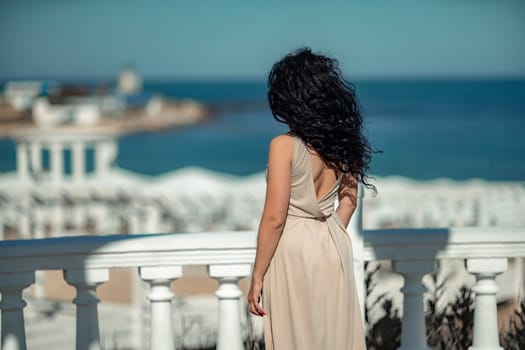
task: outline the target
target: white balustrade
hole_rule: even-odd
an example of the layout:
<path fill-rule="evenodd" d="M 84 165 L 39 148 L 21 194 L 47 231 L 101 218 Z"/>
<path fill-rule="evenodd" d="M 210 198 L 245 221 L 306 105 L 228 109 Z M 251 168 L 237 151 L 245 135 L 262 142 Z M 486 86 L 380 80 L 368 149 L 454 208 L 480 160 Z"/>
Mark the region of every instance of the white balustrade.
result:
<path fill-rule="evenodd" d="M 71 178 L 75 184 L 85 183 L 86 177 L 86 151 L 89 147 L 94 149 L 95 172 L 99 177 L 108 173 L 111 169 L 117 154 L 117 147 L 115 137 L 112 131 L 102 128 L 80 129 L 75 132 L 71 130 L 51 129 L 43 133 L 39 128 L 34 129 L 18 130 L 11 134 L 16 142 L 17 175 L 22 184 L 34 185 L 36 180 L 44 184 L 49 177 L 41 177 L 44 167 L 42 150 L 48 150 L 50 157 L 50 177 L 51 183 L 57 185 L 63 185 L 66 178 L 64 163 L 65 163 L 65 150 L 71 150 Z"/>
<path fill-rule="evenodd" d="M 402 325 L 401 338 L 401 350 L 418 350 L 429 349 L 426 339 L 426 329 L 423 299 L 423 294 L 425 290 L 422 284 L 422 279 L 424 275 L 434 270 L 434 260 L 429 261 L 407 260 L 395 260 L 393 265 L 395 271 L 401 274 L 404 278 L 404 286 L 402 290 L 404 298 L 403 303 Z"/>
<path fill-rule="evenodd" d="M 92 269 L 68 269 L 64 271 L 64 279 L 71 285 L 75 287 L 77 294 L 73 301 L 76 306 L 76 350 L 97 350 L 101 349 L 99 335 L 98 314 L 97 305 L 100 301 L 97 296 L 96 287 L 100 284 L 109 280 L 109 269 Z"/>
<path fill-rule="evenodd" d="M 74 302 L 77 306 L 77 349 L 95 349 L 99 348 L 96 286 L 108 280 L 108 268 L 139 268 L 140 278 L 150 284 L 149 298 L 151 309 L 151 349 L 174 350 L 174 342 L 171 305 L 173 297 L 170 287 L 171 282 L 182 275 L 182 265 L 207 265 L 209 276 L 218 280 L 220 286 L 217 290 L 219 327 L 218 336 L 218 350 L 242 349 L 241 315 L 240 311 L 242 294 L 237 284 L 240 279 L 248 275 L 255 255 L 256 233 L 252 232 L 222 232 L 175 234 L 155 234 L 103 236 L 84 236 L 52 239 L 9 241 L 0 242 L 0 290 L 2 294 L 2 349 L 12 350 L 25 348 L 22 290 L 35 281 L 33 271 L 63 269 L 67 281 L 78 290 Z M 501 228 L 454 228 L 444 229 L 364 230 L 363 235 L 363 249 L 360 256 L 363 261 L 390 260 L 394 262 L 395 271 L 405 276 L 403 315 L 402 349 L 426 349 L 421 279 L 424 274 L 432 271 L 435 260 L 465 258 L 467 270 L 476 276 L 475 299 L 474 342 L 472 350 L 500 349 L 497 338 L 495 276 L 505 270 L 508 258 L 525 257 L 525 228 Z"/>
<path fill-rule="evenodd" d="M 215 294 L 218 298 L 219 302 L 218 321 L 218 333 L 217 350 L 240 350 L 244 349 L 242 337 L 240 314 L 241 310 L 240 308 L 241 304 L 240 299 L 243 294 L 238 285 L 239 278 L 250 276 L 250 264 L 243 264 L 241 265 L 212 265 L 208 266 L 208 272 L 210 277 L 217 279 L 219 283 L 219 287 Z"/>
<path fill-rule="evenodd" d="M 5 274 L 0 276 L 0 291 L 2 298 L 0 304 L 0 308 L 2 312 L 1 323 L 1 344 L 0 348 L 4 350 L 26 350 L 26 345 L 25 330 L 23 310 L 26 304 L 22 297 L 22 291 L 34 282 L 34 273 L 30 272 L 19 272 L 15 273 Z"/>
<path fill-rule="evenodd" d="M 507 268 L 507 258 L 472 258 L 466 260 L 466 267 L 468 272 L 476 275 L 476 283 L 472 289 L 475 294 L 474 329 L 473 344 L 470 350 L 503 350 L 499 343 L 497 319 L 497 314 L 496 293 L 498 289 L 495 279 L 497 275 L 503 273 Z"/>
<path fill-rule="evenodd" d="M 421 285 L 421 279 L 424 274 L 433 271 L 432 264 L 434 260 L 466 258 L 467 270 L 476 276 L 477 282 L 473 290 L 475 294 L 474 342 L 472 350 L 499 350 L 496 308 L 496 288 L 495 279 L 496 275 L 506 270 L 507 258 L 516 257 L 525 257 L 525 227 L 507 228 L 470 228 L 425 229 L 365 230 L 364 238 L 365 242 L 363 254 L 365 260 L 393 260 L 396 271 L 405 276 L 404 300 L 402 326 L 403 330 L 410 330 L 402 332 L 401 349 L 428 349 L 425 338 L 422 294 L 424 290 Z"/>

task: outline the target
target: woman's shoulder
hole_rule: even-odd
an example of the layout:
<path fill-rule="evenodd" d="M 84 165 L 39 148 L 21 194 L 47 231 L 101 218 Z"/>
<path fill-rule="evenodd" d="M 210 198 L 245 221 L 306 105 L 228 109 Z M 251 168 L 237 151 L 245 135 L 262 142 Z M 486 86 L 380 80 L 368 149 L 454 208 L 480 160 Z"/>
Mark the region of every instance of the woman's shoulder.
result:
<path fill-rule="evenodd" d="M 272 139 L 270 143 L 270 147 L 284 148 L 288 148 L 293 145 L 295 137 L 293 135 L 286 133 L 288 134 L 282 134 L 277 136 Z"/>
<path fill-rule="evenodd" d="M 280 157 L 291 158 L 293 157 L 294 149 L 294 143 L 295 141 L 293 136 L 289 134 L 283 134 L 275 137 L 271 140 L 270 145 L 270 153 L 274 153 Z"/>

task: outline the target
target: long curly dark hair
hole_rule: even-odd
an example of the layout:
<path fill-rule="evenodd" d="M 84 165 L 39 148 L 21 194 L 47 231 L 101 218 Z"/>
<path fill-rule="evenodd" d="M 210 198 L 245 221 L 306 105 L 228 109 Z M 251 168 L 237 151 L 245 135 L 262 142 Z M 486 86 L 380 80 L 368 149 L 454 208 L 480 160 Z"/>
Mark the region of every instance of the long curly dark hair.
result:
<path fill-rule="evenodd" d="M 268 83 L 268 99 L 273 116 L 277 121 L 287 124 L 290 129 L 290 133 L 300 138 L 308 145 L 314 149 L 325 162 L 332 164 L 340 171 L 344 173 L 350 173 L 366 186 L 376 191 L 375 186 L 369 183 L 367 175 L 372 153 L 377 152 L 371 148 L 370 144 L 363 134 L 363 119 L 359 109 L 354 86 L 343 78 L 336 59 L 313 53 L 309 48 L 302 48 L 292 53 L 287 55 L 273 66 L 269 74 Z"/>

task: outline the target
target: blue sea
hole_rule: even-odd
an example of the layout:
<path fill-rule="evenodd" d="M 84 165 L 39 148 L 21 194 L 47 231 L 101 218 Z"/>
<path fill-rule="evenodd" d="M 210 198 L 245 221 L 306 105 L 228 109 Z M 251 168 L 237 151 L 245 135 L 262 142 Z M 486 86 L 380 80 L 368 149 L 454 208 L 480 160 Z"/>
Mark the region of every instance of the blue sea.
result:
<path fill-rule="evenodd" d="M 374 155 L 370 172 L 377 176 L 402 176 L 417 179 L 449 178 L 454 179 L 480 178 L 490 180 L 525 181 L 525 80 L 474 81 L 364 81 L 355 83 L 365 122 L 366 132 L 372 145 L 384 153 Z M 145 91 L 175 98 L 192 98 L 208 104 L 215 112 L 210 120 L 202 124 L 152 133 L 140 133 L 123 136 L 119 141 L 118 166 L 143 174 L 156 175 L 188 166 L 197 166 L 217 171 L 239 175 L 247 175 L 262 171 L 266 164 L 268 144 L 272 137 L 287 131 L 286 126 L 275 121 L 266 104 L 266 87 L 264 82 L 145 82 Z M 0 172 L 15 170 L 15 149 L 12 141 L 3 138 L 0 142 Z"/>

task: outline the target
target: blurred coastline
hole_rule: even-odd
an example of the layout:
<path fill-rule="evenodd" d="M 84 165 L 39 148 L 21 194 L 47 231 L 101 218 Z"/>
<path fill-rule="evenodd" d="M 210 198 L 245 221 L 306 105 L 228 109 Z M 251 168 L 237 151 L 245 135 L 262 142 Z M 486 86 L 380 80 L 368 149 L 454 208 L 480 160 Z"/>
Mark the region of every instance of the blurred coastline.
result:
<path fill-rule="evenodd" d="M 522 160 L 525 153 L 525 140 L 522 136 L 525 131 L 525 80 L 468 80 L 437 81 L 379 81 L 357 82 L 356 86 L 365 120 L 365 126 L 373 146 L 384 152 L 375 156 L 371 165 L 371 174 L 378 176 L 399 176 L 421 180 L 444 178 L 459 180 L 475 178 L 497 181 L 520 181 L 525 179 L 525 164 Z M 158 175 L 190 166 L 196 166 L 215 171 L 237 175 L 249 175 L 265 170 L 267 146 L 271 138 L 288 130 L 273 119 L 265 101 L 266 88 L 264 82 L 202 82 L 145 82 L 143 91 L 176 101 L 193 101 L 207 110 L 212 118 L 190 118 L 186 123 L 157 125 L 157 133 L 148 132 L 147 128 L 128 129 L 119 139 L 119 153 L 115 163 L 120 167 L 145 175 Z M 15 167 L 14 142 L 0 137 L 0 172 L 14 171 Z M 126 118 L 118 118 L 113 123 L 125 129 Z M 197 116 L 205 115 L 197 108 Z M 156 118 L 162 121 L 166 117 Z"/>

